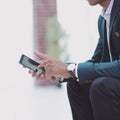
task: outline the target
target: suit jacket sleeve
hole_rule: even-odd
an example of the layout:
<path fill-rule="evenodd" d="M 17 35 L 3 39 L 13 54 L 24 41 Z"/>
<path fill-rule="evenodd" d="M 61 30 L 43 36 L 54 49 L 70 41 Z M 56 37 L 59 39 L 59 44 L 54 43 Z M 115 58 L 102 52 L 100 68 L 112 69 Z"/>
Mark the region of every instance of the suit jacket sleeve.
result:
<path fill-rule="evenodd" d="M 79 81 L 80 84 L 84 84 L 87 83 L 88 80 L 93 80 L 99 77 L 103 77 L 105 76 L 112 77 L 120 79 L 120 59 L 112 62 L 110 62 L 97 63 L 91 62 L 79 63 L 78 66 L 78 70 L 77 68 Z"/>

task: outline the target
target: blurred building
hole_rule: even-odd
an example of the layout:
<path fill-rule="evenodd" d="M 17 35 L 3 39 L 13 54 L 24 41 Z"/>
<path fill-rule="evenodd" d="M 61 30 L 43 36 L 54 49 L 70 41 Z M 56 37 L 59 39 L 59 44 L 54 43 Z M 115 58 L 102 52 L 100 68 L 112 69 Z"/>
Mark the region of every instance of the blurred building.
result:
<path fill-rule="evenodd" d="M 47 51 L 47 44 L 46 35 L 47 25 L 46 27 L 49 18 L 56 16 L 57 13 L 56 8 L 56 0 L 33 0 L 33 24 L 34 22 L 33 27 L 33 41 L 34 39 L 33 43 L 34 45 L 33 50 L 35 50 L 39 51 L 43 53 L 46 53 Z M 47 80 L 45 81 L 36 81 L 36 85 L 48 85 L 55 84 L 57 83 L 52 83 Z"/>
<path fill-rule="evenodd" d="M 34 25 L 33 29 L 34 27 L 33 31 L 34 29 L 34 49 L 35 49 L 44 53 L 46 53 L 46 36 L 45 38 L 46 34 L 46 24 L 48 19 L 53 16 L 56 16 L 57 11 L 56 10 L 56 0 L 33 0 L 33 13 Z"/>

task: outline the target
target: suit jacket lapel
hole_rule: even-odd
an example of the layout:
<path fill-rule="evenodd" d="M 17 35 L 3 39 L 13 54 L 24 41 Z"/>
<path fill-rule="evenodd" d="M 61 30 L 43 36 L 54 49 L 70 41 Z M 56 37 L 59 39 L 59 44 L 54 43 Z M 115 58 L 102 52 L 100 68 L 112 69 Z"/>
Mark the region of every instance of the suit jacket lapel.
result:
<path fill-rule="evenodd" d="M 101 59 L 104 61 L 109 61 L 110 60 L 108 47 L 107 38 L 106 24 L 106 22 L 104 18 L 103 17 L 102 24 L 102 34 L 104 41 L 103 40 L 104 44 L 103 49 L 106 55 L 105 54 L 104 58 Z"/>

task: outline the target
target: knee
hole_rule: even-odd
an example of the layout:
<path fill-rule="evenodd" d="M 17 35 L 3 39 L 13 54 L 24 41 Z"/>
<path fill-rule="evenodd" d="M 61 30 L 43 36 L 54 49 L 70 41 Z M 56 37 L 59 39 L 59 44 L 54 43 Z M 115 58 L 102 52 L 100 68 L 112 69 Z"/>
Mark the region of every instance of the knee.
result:
<path fill-rule="evenodd" d="M 111 79 L 108 77 L 101 77 L 96 79 L 95 79 L 92 84 L 90 90 L 90 95 L 92 96 L 97 93 L 105 93 L 109 91 L 111 87 L 112 83 Z"/>

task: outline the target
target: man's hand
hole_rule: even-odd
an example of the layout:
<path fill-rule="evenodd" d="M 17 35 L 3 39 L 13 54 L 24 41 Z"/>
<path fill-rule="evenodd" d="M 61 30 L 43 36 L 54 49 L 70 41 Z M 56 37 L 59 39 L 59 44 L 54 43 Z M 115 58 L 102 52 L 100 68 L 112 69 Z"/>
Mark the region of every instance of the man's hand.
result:
<path fill-rule="evenodd" d="M 45 70 L 45 74 L 41 74 L 37 72 L 31 71 L 28 72 L 33 75 L 31 76 L 37 79 L 43 80 L 45 79 L 54 80 L 59 77 L 68 78 L 70 77 L 70 75 L 68 71 L 67 70 L 67 65 L 61 61 L 57 59 L 51 58 L 47 55 L 36 51 L 34 53 L 37 58 L 38 56 L 38 58 L 40 61 L 40 65 L 37 67 L 44 68 Z"/>

